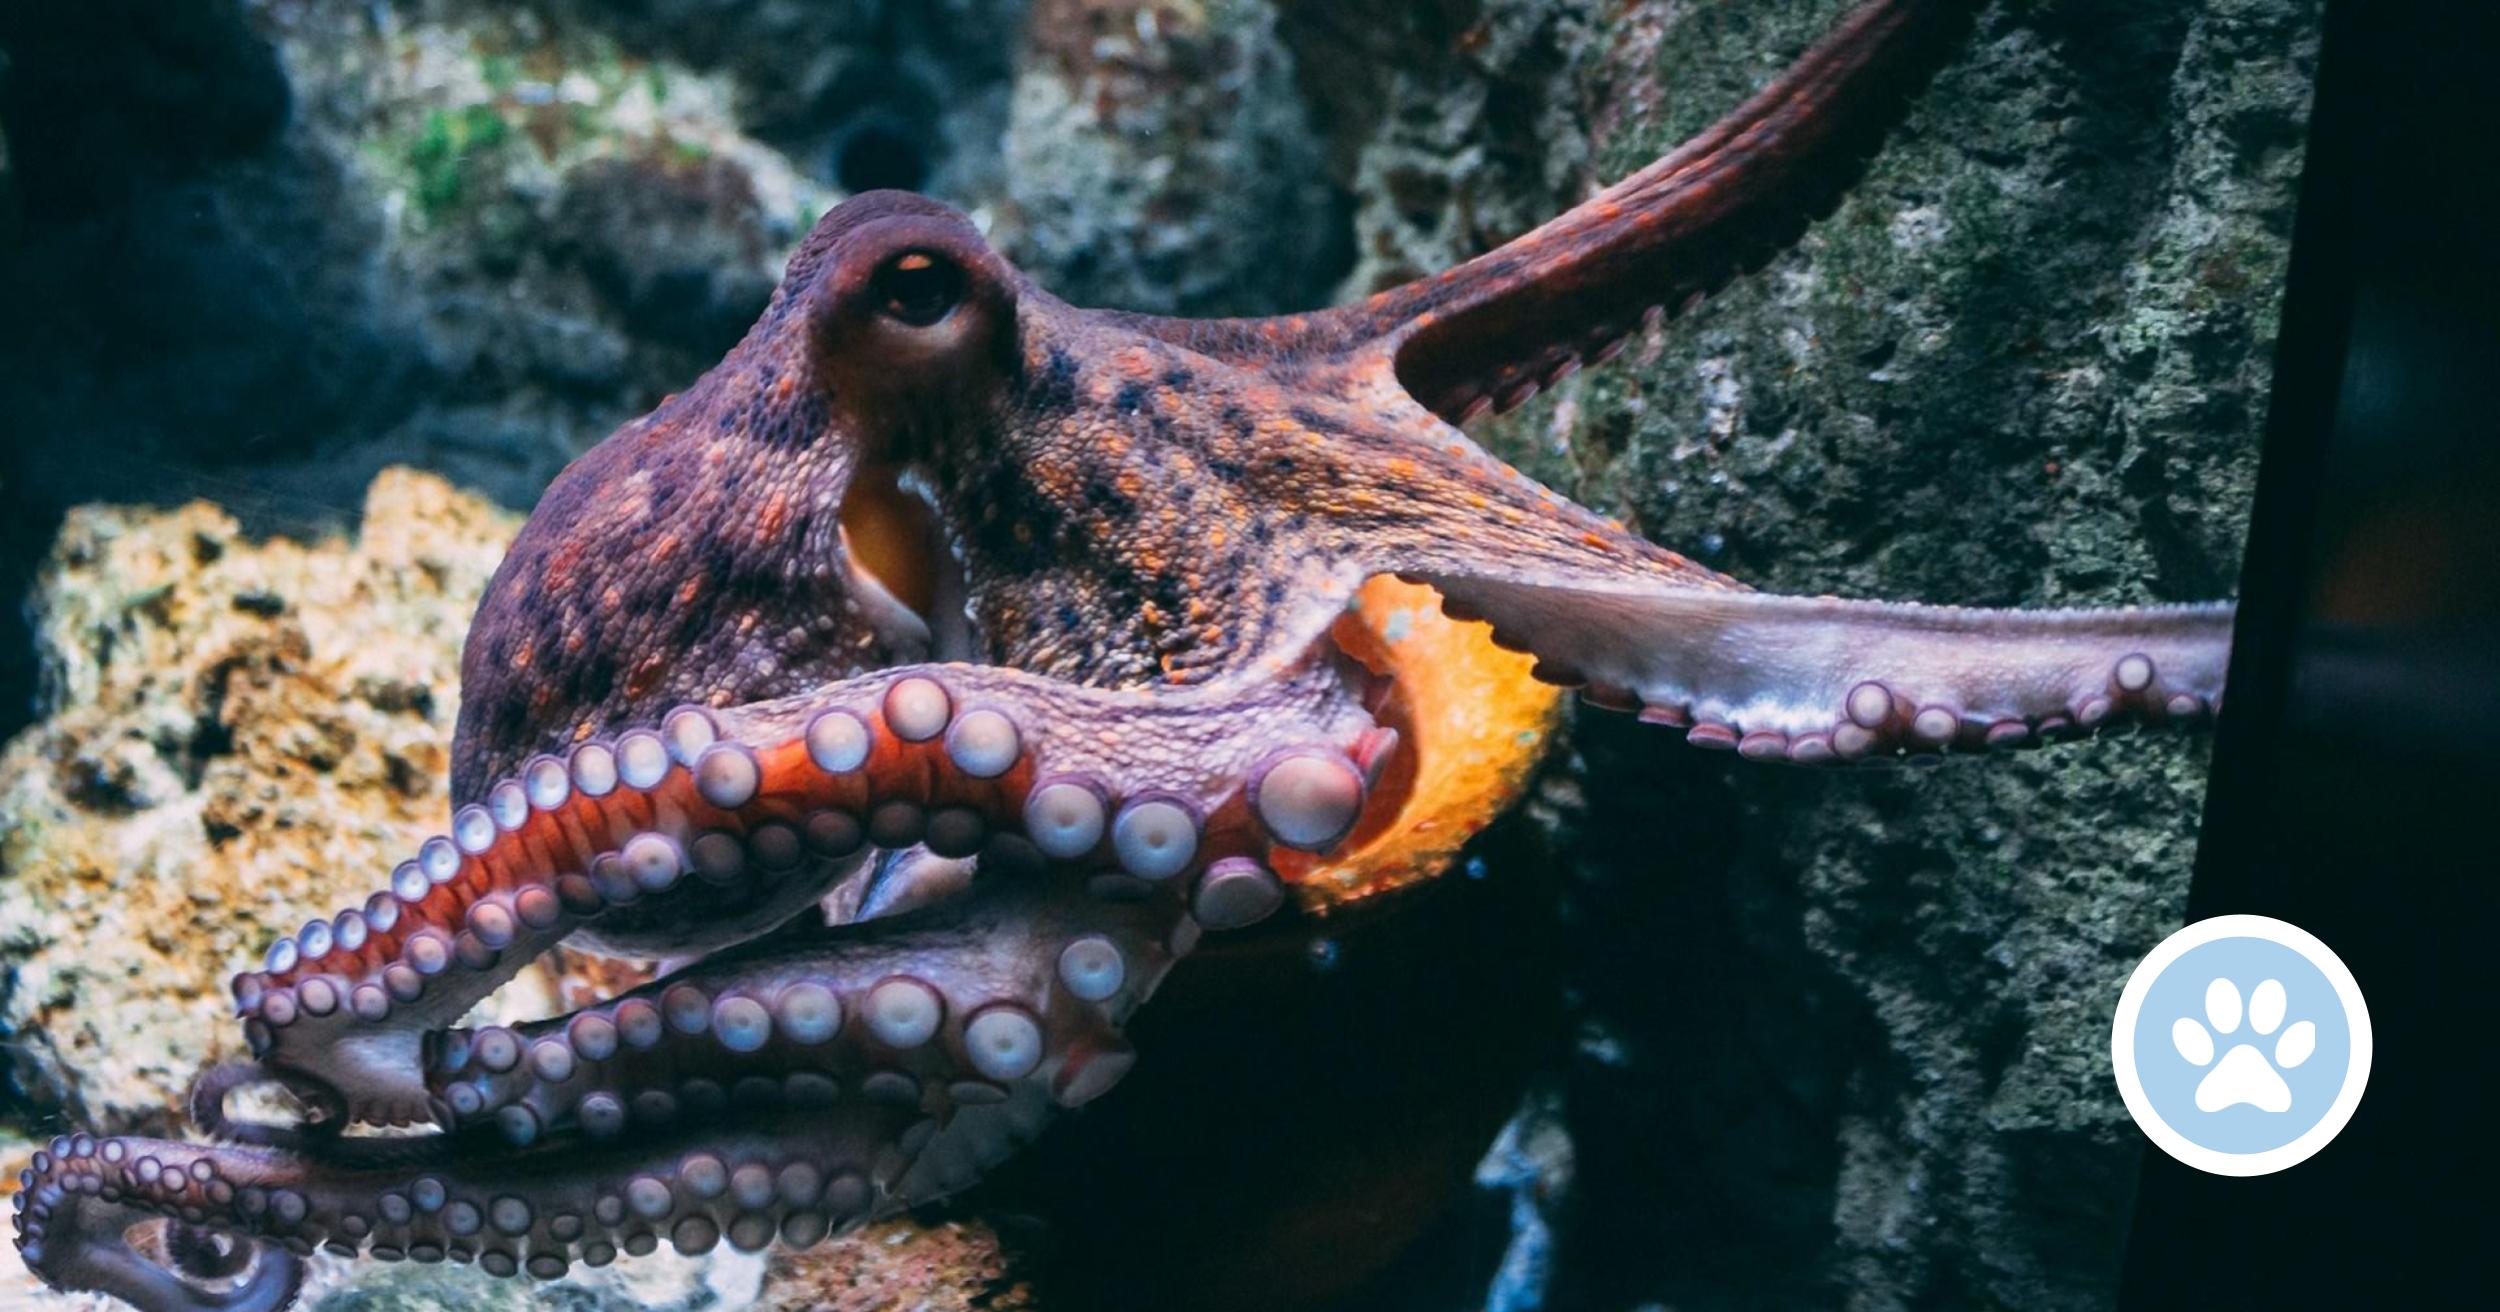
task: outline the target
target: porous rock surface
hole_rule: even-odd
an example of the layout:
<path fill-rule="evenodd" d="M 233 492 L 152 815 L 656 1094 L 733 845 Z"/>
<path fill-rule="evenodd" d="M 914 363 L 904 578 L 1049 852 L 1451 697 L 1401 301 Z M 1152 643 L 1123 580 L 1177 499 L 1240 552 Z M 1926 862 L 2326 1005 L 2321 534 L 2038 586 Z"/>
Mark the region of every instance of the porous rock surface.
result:
<path fill-rule="evenodd" d="M 850 188 L 917 184 L 971 210 L 1047 286 L 1142 309 L 1248 312 L 1349 297 L 1490 247 L 1651 158 L 1772 76 L 1843 8 L 1842 0 L 1014 0 L 855 6 L 648 0 L 634 4 L 184 0 L 183 22 L 119 22 L 112 5 L 0 31 L 0 291 L 47 311 L 0 323 L 0 401 L 28 429 L 76 440 L 17 448 L 0 464 L 0 554 L 52 562 L 31 649 L 46 662 L 45 718 L 0 757 L 0 965 L 20 1129 L 82 1109 L 108 1123 L 150 1123 L 188 1071 L 232 1039 L 216 991 L 226 969 L 439 824 L 457 634 L 510 517 L 400 474 L 376 486 L 357 537 L 263 545 L 211 510 L 84 513 L 53 527 L 69 501 L 203 493 L 307 541 L 354 517 L 374 469 L 412 460 L 520 509 L 563 459 L 684 383 L 761 307 L 779 260 L 814 215 Z M 2178 921 L 2201 800 L 2202 744 L 2155 739 L 1903 775 L 1792 773 L 1673 747 L 1664 735 L 1591 711 L 1530 815 L 1566 844 L 1575 1039 L 1531 1125 L 1562 1173 L 1498 1172 L 1510 1197 L 1537 1199 L 1506 1254 L 1473 1250 L 1500 1306 L 2100 1306 L 2108 1301 L 2137 1144 L 2107 1077 L 2106 1025 L 2119 980 Z M 1481 435 L 1533 472 L 1655 537 L 1769 588 L 2024 606 L 2194 599 L 2229 594 L 2237 572 L 2299 157 L 2318 0 L 2006 0 L 1924 98 L 1840 209 L 1798 249 Z M 369 1269 L 340 1306 L 472 1305 L 466 1272 Z M 997 1277 L 999 1259 L 976 1229 L 933 1247 L 922 1269 Z M 60 77 L 44 41 L 114 52 L 112 77 Z M 683 1272 L 726 1307 L 759 1289 L 752 1270 Z"/>
<path fill-rule="evenodd" d="M 35 604 L 48 715 L 0 754 L 0 957 L 9 972 L 0 1026 L 10 1037 L 15 1091 L 38 1106 L 59 1105 L 103 1127 L 163 1126 L 193 1072 L 240 1049 L 224 979 L 306 918 L 352 903 L 446 818 L 447 733 L 456 713 L 456 660 L 471 608 L 519 520 L 431 475 L 393 471 L 374 484 L 358 535 L 309 544 L 249 541 L 226 512 L 204 501 L 167 512 L 92 506 L 73 513 L 38 583 Z"/>
<path fill-rule="evenodd" d="M 2101 605 L 2227 597 L 2238 576 L 2308 102 L 2316 7 L 2300 0 L 1998 5 L 1845 200 L 1792 251 L 1504 428 L 1511 450 L 1542 476 L 1712 565 L 1771 589 L 1990 605 Z M 2207 758 L 2205 742 L 2145 737 L 1902 774 L 1780 772 L 1659 749 L 1638 725 L 1583 713 L 1574 962 L 1586 1030 L 1569 1086 L 1583 1206 L 1560 1263 L 1570 1294 L 1602 1306 L 1649 1296 L 1676 1306 L 2103 1307 L 2113 1294 L 2140 1141 L 2115 1094 L 2107 1026 L 2126 972 L 2182 918 Z M 1617 177 L 1706 123 L 1820 32 L 1837 5 L 1781 2 L 1620 9 L 1582 53 L 1595 178 Z"/>

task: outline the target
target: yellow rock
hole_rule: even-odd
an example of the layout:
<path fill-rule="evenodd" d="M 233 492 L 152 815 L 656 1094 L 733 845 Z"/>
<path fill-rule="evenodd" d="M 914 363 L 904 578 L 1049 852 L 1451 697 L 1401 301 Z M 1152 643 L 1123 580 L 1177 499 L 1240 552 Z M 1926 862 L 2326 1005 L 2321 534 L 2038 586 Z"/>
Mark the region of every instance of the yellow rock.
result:
<path fill-rule="evenodd" d="M 391 862 L 447 823 L 446 752 L 457 709 L 457 654 L 478 595 L 520 520 L 429 475 L 394 469 L 372 484 L 358 533 L 311 544 L 247 540 L 229 514 L 203 501 L 171 511 L 92 506 L 72 511 L 38 582 L 35 606 L 45 717 L 0 751 L 0 966 L 18 977 L 0 1026 L 33 1039 L 39 1076 L 106 1130 L 161 1125 L 195 1071 L 240 1048 L 224 984 L 281 933 L 360 901 L 386 881 Z"/>

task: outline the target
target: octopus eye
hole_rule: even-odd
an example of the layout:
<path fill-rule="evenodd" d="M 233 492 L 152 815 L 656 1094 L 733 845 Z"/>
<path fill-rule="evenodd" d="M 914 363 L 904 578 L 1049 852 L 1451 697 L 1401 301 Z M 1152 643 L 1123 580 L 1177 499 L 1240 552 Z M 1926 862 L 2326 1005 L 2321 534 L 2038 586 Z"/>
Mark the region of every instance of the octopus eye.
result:
<path fill-rule="evenodd" d="M 912 327 L 930 327 L 946 318 L 962 299 L 966 281 L 962 269 L 952 262 L 927 252 L 913 251 L 896 256 L 877 271 L 873 283 L 883 314 Z"/>

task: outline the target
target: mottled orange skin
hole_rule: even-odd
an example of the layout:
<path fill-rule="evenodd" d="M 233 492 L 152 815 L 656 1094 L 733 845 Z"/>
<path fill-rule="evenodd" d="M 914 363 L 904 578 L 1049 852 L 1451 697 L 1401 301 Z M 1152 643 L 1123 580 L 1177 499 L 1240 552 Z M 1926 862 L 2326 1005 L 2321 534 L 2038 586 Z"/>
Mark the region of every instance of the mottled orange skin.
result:
<path fill-rule="evenodd" d="M 1533 658 L 1496 647 L 1487 626 L 1448 618 L 1431 589 L 1386 578 L 1369 582 L 1332 632 L 1336 642 L 1366 666 L 1391 678 L 1394 692 L 1381 717 L 1405 736 L 1412 749 L 1393 760 L 1357 830 L 1341 848 L 1325 855 L 1279 853 L 1275 863 L 1305 910 L 1325 914 L 1406 888 L 1445 872 L 1468 842 L 1516 802 L 1561 724 L 1565 701 L 1561 691 L 1530 676 Z"/>

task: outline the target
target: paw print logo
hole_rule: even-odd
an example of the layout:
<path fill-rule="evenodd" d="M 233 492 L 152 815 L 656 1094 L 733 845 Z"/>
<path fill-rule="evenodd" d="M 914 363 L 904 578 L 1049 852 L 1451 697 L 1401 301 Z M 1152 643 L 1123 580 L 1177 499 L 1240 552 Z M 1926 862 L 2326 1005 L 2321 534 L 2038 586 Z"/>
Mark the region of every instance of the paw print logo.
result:
<path fill-rule="evenodd" d="M 2234 981 L 2218 977 L 2208 984 L 2203 1008 L 2206 1024 L 2185 1016 L 2173 1022 L 2172 1041 L 2179 1056 L 2194 1066 L 2211 1068 L 2195 1088 L 2194 1101 L 2199 1111 L 2214 1112 L 2246 1103 L 2268 1113 L 2288 1113 L 2292 1106 L 2292 1090 L 2279 1071 L 2297 1068 L 2316 1052 L 2316 1025 L 2304 1019 L 2284 1028 L 2287 992 L 2281 981 L 2269 978 L 2259 983 L 2248 998 L 2245 1014 L 2249 1035 L 2260 1040 L 2281 1030 L 2268 1058 L 2253 1041 L 2234 1042 L 2216 1062 L 2217 1034 L 2229 1040 L 2240 1028 L 2243 1015 L 2242 996 Z"/>
<path fill-rule="evenodd" d="M 2284 1169 L 2314 1154 L 2336 1135 L 2357 1107 L 2370 1069 L 2371 1035 L 2367 1010 L 2351 971 L 2317 938 L 2285 922 L 2257 916 L 2224 916 L 2189 925 L 2163 942 L 2139 964 L 2121 996 L 2112 1030 L 2113 1070 L 2129 1111 L 2152 1142 L 2188 1165 L 2219 1174 L 2254 1175 Z"/>

